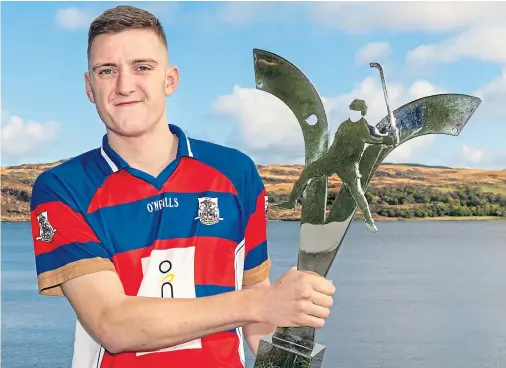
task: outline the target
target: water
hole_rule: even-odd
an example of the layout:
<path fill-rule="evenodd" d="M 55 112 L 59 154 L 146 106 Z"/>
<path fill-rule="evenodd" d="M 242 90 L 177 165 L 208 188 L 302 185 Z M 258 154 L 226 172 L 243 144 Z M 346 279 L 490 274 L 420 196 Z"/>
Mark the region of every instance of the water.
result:
<path fill-rule="evenodd" d="M 335 305 L 325 328 L 317 332 L 317 341 L 327 346 L 323 368 L 497 368 L 506 366 L 506 221 L 494 222 L 380 222 L 378 234 L 368 233 L 361 222 L 352 224 L 329 276 L 337 286 Z M 37 293 L 29 224 L 2 223 L 2 368 L 62 368 L 70 367 L 75 317 L 65 298 L 40 297 Z M 273 262 L 272 279 L 279 277 L 296 262 L 298 222 L 270 222 L 268 230 L 270 252 Z M 252 368 L 253 359 L 248 351 L 247 367 Z"/>

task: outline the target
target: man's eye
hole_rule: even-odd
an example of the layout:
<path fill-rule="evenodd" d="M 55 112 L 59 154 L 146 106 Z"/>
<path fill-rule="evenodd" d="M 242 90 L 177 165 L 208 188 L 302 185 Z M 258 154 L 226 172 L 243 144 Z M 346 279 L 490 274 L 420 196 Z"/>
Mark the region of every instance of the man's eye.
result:
<path fill-rule="evenodd" d="M 151 68 L 147 66 L 140 66 L 138 67 L 140 71 L 147 71 L 151 70 Z"/>
<path fill-rule="evenodd" d="M 110 69 L 105 69 L 101 71 L 98 73 L 101 75 L 111 74 L 112 72 L 112 70 Z"/>

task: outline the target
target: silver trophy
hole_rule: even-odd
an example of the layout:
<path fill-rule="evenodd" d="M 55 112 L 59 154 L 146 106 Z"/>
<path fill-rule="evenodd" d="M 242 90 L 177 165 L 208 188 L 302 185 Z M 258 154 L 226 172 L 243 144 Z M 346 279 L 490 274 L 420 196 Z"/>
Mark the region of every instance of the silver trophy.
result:
<path fill-rule="evenodd" d="M 361 118 L 355 122 L 349 119 L 341 123 L 330 146 L 327 117 L 320 96 L 311 82 L 298 68 L 284 58 L 265 50 L 253 49 L 256 89 L 270 93 L 285 103 L 295 115 L 301 127 L 305 145 L 305 167 L 290 194 L 287 202 L 281 203 L 279 207 L 291 209 L 301 202 L 301 222 L 299 238 L 298 269 L 313 272 L 326 277 L 357 209 L 361 210 L 367 229 L 376 233 L 377 228 L 371 215 L 365 192 L 377 168 L 390 152 L 408 140 L 428 134 L 443 134 L 457 136 L 481 103 L 480 98 L 459 94 L 441 94 L 425 97 L 411 102 L 393 111 L 390 107 L 384 74 L 380 63 L 370 63 L 371 68 L 379 69 L 388 114 L 375 126 L 369 125 L 365 119 L 367 112 L 367 103 L 359 98 L 350 102 L 349 109 L 361 112 Z M 318 368 L 322 366 L 325 346 L 315 342 L 315 329 L 308 327 L 279 327 L 275 332 L 264 337 L 260 342 L 254 368 Z M 336 173 L 342 181 L 341 188 L 327 213 L 327 195 L 328 177 Z"/>

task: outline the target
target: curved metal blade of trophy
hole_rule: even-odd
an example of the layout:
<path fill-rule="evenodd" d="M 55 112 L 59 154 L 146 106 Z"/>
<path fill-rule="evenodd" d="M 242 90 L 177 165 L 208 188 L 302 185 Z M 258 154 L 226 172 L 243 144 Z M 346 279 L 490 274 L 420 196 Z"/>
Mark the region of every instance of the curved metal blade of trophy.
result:
<path fill-rule="evenodd" d="M 278 98 L 288 106 L 295 116 L 302 130 L 305 146 L 305 166 L 309 165 L 327 153 L 329 139 L 327 118 L 324 107 L 320 97 L 314 86 L 304 73 L 291 63 L 278 55 L 264 50 L 254 49 L 254 69 L 257 89 L 267 92 Z M 310 180 L 304 193 L 301 212 L 301 223 L 318 224 L 324 223 L 327 203 L 327 176 L 323 175 Z M 272 337 L 278 345 L 289 343 L 291 348 L 295 346 L 303 350 L 312 350 L 314 346 L 314 328 L 307 327 L 291 328 L 279 327 Z M 303 270 L 315 271 L 302 261 L 299 253 L 298 269 Z"/>
<path fill-rule="evenodd" d="M 480 98 L 459 94 L 441 94 L 422 98 L 411 102 L 401 107 L 393 112 L 399 133 L 399 143 L 397 147 L 412 139 L 429 134 L 441 134 L 457 136 L 481 103 Z M 300 254 L 305 263 L 313 263 L 310 267 L 318 270 L 319 274 L 326 275 L 339 248 L 357 209 L 356 203 L 347 186 L 342 186 L 329 212 L 325 225 L 319 226 L 317 230 L 321 239 L 323 239 L 319 253 L 311 254 Z M 396 147 L 384 145 L 369 145 L 365 149 L 360 162 L 359 169 L 362 187 L 366 190 L 377 168 L 383 161 Z M 387 133 L 390 127 L 388 115 L 375 126 L 380 133 Z M 311 231 L 301 232 L 301 236 L 309 237 L 313 236 Z"/>
<path fill-rule="evenodd" d="M 305 146 L 305 162 L 306 166 L 320 158 L 327 152 L 329 139 L 327 118 L 323 104 L 319 95 L 311 81 L 293 64 L 278 55 L 264 50 L 254 49 L 254 69 L 257 89 L 267 92 L 278 98 L 288 106 L 295 116 L 302 130 Z M 301 223 L 319 224 L 324 222 L 327 196 L 327 176 L 321 176 L 311 180 L 305 191 L 301 215 Z"/>

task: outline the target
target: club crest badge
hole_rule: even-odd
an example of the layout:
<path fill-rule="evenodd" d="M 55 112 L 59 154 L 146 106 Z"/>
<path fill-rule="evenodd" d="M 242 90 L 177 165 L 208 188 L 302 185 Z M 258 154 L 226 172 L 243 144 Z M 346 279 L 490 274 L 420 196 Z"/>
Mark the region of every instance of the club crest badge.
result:
<path fill-rule="evenodd" d="M 39 237 L 36 238 L 36 240 L 40 240 L 43 242 L 51 242 L 57 230 L 51 225 L 48 219 L 48 215 L 46 210 L 37 216 L 37 220 L 39 225 Z"/>
<path fill-rule="evenodd" d="M 199 203 L 198 208 L 198 215 L 195 219 L 199 219 L 202 224 L 207 225 L 213 225 L 217 223 L 222 220 L 219 216 L 218 198 L 204 197 L 198 199 Z"/>

